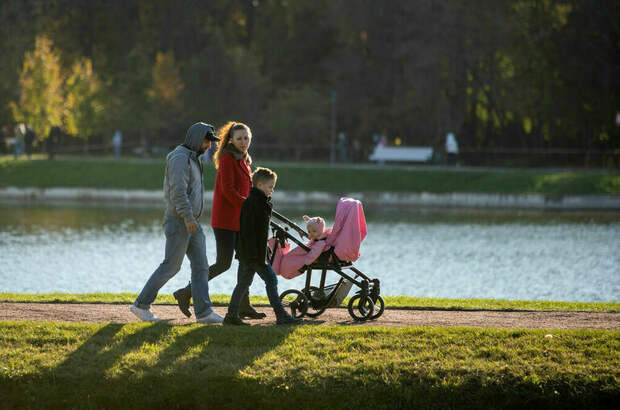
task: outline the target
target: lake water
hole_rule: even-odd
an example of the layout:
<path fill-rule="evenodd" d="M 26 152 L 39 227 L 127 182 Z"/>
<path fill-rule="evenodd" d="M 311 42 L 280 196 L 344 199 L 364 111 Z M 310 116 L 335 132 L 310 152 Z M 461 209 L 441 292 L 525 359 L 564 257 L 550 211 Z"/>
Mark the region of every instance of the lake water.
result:
<path fill-rule="evenodd" d="M 582 214 L 571 213 L 489 212 L 442 210 L 366 209 L 369 234 L 362 245 L 361 256 L 354 266 L 382 282 L 382 294 L 448 298 L 490 298 L 515 300 L 620 301 L 620 213 Z M 0 292 L 47 293 L 138 292 L 163 258 L 164 237 L 161 225 L 163 212 L 161 208 L 72 205 L 0 204 Z M 236 261 L 231 269 L 210 283 L 211 294 L 230 294 L 236 282 Z M 293 210 L 279 210 L 301 225 L 303 213 L 323 216 L 331 226 L 334 209 Z M 160 292 L 169 294 L 189 280 L 189 263 L 185 261 L 181 270 Z M 210 264 L 215 261 L 215 243 L 209 224 L 209 214 L 202 217 L 207 239 L 207 253 Z M 279 278 L 279 290 L 303 287 L 304 276 L 291 280 Z M 262 282 L 257 276 L 251 289 L 252 294 L 266 295 Z"/>

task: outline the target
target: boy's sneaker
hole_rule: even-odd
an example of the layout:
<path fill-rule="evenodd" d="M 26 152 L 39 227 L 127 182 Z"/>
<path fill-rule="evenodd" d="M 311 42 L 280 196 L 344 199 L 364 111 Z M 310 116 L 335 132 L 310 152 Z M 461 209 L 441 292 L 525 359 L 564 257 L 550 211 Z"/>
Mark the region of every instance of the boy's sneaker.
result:
<path fill-rule="evenodd" d="M 237 315 L 231 315 L 227 314 L 224 318 L 223 323 L 225 325 L 247 326 L 249 326 L 249 324 L 245 322 Z"/>
<path fill-rule="evenodd" d="M 218 324 L 222 323 L 224 319 L 220 316 L 214 312 L 211 312 L 210 314 L 204 317 L 198 318 L 196 320 L 197 323 L 204 324 Z"/>
<path fill-rule="evenodd" d="M 150 322 L 157 322 L 161 320 L 153 314 L 149 309 L 143 309 L 133 305 L 130 306 L 130 311 L 141 320 L 143 321 Z"/>
<path fill-rule="evenodd" d="M 302 319 L 300 318 L 296 318 L 289 315 L 285 316 L 284 316 L 277 318 L 276 324 L 279 325 L 297 325 L 302 323 Z"/>

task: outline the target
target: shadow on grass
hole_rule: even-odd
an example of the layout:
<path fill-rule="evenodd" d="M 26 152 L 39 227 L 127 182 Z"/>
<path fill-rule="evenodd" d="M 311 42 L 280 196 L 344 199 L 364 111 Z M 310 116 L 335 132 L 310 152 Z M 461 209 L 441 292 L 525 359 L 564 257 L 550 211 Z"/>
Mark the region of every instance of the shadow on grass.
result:
<path fill-rule="evenodd" d="M 254 326 L 246 328 L 215 326 L 174 326 L 164 323 L 146 325 L 107 324 L 99 329 L 55 367 L 41 374 L 1 380 L 0 391 L 7 393 L 4 399 L 0 401 L 0 408 L 141 408 L 155 406 L 159 408 L 186 408 L 209 407 L 228 408 L 230 404 L 245 396 L 255 399 L 263 396 L 260 386 L 250 387 L 239 372 L 264 354 L 278 346 L 294 329 L 290 327 L 268 327 Z"/>
<path fill-rule="evenodd" d="M 619 396 L 618 390 L 605 390 L 614 383 L 565 379 L 552 380 L 547 384 L 516 378 L 508 373 L 494 380 L 485 380 L 484 373 L 474 376 L 463 373 L 466 382 L 455 384 L 440 382 L 443 376 L 449 377 L 451 371 L 439 369 L 437 374 L 416 371 L 406 366 L 398 366 L 387 372 L 372 365 L 355 367 L 346 372 L 322 372 L 319 378 L 307 379 L 300 375 L 304 365 L 303 354 L 295 352 L 292 365 L 285 369 L 264 367 L 265 375 L 244 376 L 244 370 L 284 343 L 296 328 L 275 326 L 268 327 L 178 326 L 158 324 L 112 324 L 102 325 L 55 367 L 39 375 L 21 376 L 0 380 L 0 408 L 145 408 L 149 409 L 240 408 L 352 409 L 369 408 L 411 409 L 498 408 L 520 409 L 527 408 L 563 409 L 568 408 L 612 408 Z M 363 356 L 372 363 L 372 351 Z"/>

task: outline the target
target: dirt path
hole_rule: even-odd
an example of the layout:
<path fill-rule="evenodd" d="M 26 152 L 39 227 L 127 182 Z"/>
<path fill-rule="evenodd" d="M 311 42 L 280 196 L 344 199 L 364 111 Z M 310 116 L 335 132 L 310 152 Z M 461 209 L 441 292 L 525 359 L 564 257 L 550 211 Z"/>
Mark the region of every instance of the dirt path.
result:
<path fill-rule="evenodd" d="M 593 329 L 620 330 L 620 313 L 560 311 L 524 311 L 516 312 L 494 311 L 419 310 L 387 309 L 379 319 L 363 323 L 354 322 L 346 309 L 335 308 L 328 310 L 316 319 L 308 319 L 305 323 L 320 325 L 336 325 L 407 326 L 439 326 L 448 327 L 452 326 L 475 327 L 516 328 Z M 129 305 L 109 304 L 20 303 L 0 303 L 0 320 L 23 320 L 77 322 L 108 322 L 123 323 L 136 322 L 137 320 L 129 310 Z M 189 324 L 194 323 L 193 317 L 189 319 L 185 318 L 175 306 L 167 305 L 153 305 L 152 310 L 157 316 L 174 324 Z M 259 307 L 258 310 L 265 312 L 268 318 L 261 320 L 253 320 L 249 322 L 256 325 L 272 325 L 276 322 L 273 312 L 269 307 Z M 227 307 L 214 307 L 215 312 L 223 316 Z"/>

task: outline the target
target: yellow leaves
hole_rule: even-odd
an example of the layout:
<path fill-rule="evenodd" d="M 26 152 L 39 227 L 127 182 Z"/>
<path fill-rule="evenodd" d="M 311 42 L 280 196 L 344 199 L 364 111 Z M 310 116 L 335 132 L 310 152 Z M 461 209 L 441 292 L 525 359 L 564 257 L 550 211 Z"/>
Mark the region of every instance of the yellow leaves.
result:
<path fill-rule="evenodd" d="M 60 55 L 53 47 L 52 43 L 46 36 L 36 36 L 34 50 L 26 52 L 22 69 L 19 78 L 19 83 L 21 90 L 19 103 L 9 102 L 15 121 L 24 122 L 32 127 L 39 138 L 45 137 L 52 126 L 61 125 L 63 110 L 63 77 L 61 72 Z"/>
<path fill-rule="evenodd" d="M 498 51 L 496 53 L 497 67 L 498 67 L 502 77 L 505 79 L 509 79 L 515 76 L 515 69 L 514 64 L 511 58 L 506 54 Z"/>
<path fill-rule="evenodd" d="M 184 85 L 180 78 L 180 75 L 172 52 L 163 53 L 158 51 L 152 70 L 152 86 L 148 89 L 147 94 L 153 106 L 153 117 L 156 123 L 163 121 L 166 116 L 182 111 L 182 106 L 181 93 L 184 88 Z"/>
<path fill-rule="evenodd" d="M 19 77 L 20 93 L 19 103 L 9 102 L 15 121 L 26 123 L 32 127 L 40 140 L 45 139 L 53 126 L 63 126 L 69 133 L 79 136 L 86 137 L 94 133 L 98 120 L 104 109 L 103 103 L 96 97 L 100 87 L 98 79 L 93 70 L 92 63 L 89 59 L 80 59 L 74 63 L 68 73 L 63 72 L 60 61 L 60 53 L 54 49 L 52 41 L 44 36 L 37 36 L 34 50 L 25 53 L 23 67 Z"/>
<path fill-rule="evenodd" d="M 242 27 L 246 27 L 247 23 L 247 18 L 244 13 L 243 13 L 239 11 L 233 11 L 231 18 L 238 26 Z"/>
<path fill-rule="evenodd" d="M 572 5 L 568 4 L 555 4 L 554 16 L 556 21 L 554 25 L 557 27 L 565 26 L 568 22 L 568 16 L 572 11 Z"/>
<path fill-rule="evenodd" d="M 174 55 L 170 52 L 165 53 L 157 52 L 156 59 L 152 72 L 153 85 L 148 92 L 149 96 L 154 99 L 172 104 L 178 103 L 179 95 L 185 85 L 181 82 L 178 70 L 175 65 Z"/>
<path fill-rule="evenodd" d="M 484 105 L 479 103 L 477 104 L 476 105 L 476 115 L 479 120 L 485 124 L 488 119 L 488 112 Z"/>
<path fill-rule="evenodd" d="M 67 132 L 74 135 L 86 138 L 95 132 L 99 120 L 99 115 L 104 110 L 103 103 L 98 99 L 98 94 L 100 90 L 100 83 L 96 74 L 93 71 L 91 59 L 80 59 L 73 64 L 65 88 L 66 95 L 65 106 L 66 107 L 64 121 Z"/>
<path fill-rule="evenodd" d="M 530 134 L 532 130 L 532 120 L 528 117 L 524 117 L 523 120 L 523 128 L 525 132 L 525 133 Z"/>

